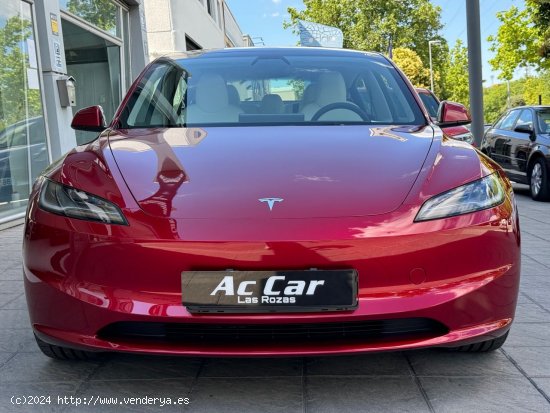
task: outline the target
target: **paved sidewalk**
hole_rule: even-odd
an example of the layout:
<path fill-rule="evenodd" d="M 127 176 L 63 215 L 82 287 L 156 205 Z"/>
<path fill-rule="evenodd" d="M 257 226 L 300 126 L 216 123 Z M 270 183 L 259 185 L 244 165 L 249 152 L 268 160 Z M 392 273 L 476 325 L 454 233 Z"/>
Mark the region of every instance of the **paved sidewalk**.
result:
<path fill-rule="evenodd" d="M 21 226 L 0 232 L 0 412 L 87 411 L 235 412 L 394 412 L 550 412 L 550 203 L 536 203 L 529 198 L 526 187 L 517 186 L 516 190 L 521 218 L 523 247 L 523 272 L 517 317 L 508 340 L 502 350 L 489 354 L 465 354 L 434 350 L 348 357 L 261 359 L 200 359 L 115 355 L 102 362 L 58 362 L 50 360 L 41 354 L 35 344 L 28 322 L 21 272 Z M 85 397 L 141 397 L 146 395 L 160 397 L 190 397 L 189 406 L 115 406 L 108 407 L 58 406 L 57 395 Z M 9 399 L 14 396 L 52 395 L 52 406 L 14 406 Z"/>

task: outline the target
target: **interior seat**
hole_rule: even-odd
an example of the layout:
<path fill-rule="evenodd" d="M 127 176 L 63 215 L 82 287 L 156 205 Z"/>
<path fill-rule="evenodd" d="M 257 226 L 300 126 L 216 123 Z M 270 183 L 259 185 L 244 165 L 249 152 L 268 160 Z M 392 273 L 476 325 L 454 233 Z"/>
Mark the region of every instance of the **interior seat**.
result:
<path fill-rule="evenodd" d="M 311 103 L 315 101 L 317 94 L 318 89 L 317 84 L 313 83 L 311 83 L 305 88 L 303 93 L 302 95 L 302 99 L 300 100 L 298 108 L 299 112 L 302 112 L 304 107 Z"/>
<path fill-rule="evenodd" d="M 314 115 L 322 108 L 333 103 L 347 103 L 347 91 L 345 81 L 342 75 L 337 72 L 326 72 L 320 74 L 318 79 L 314 101 L 304 106 L 302 110 L 306 121 L 311 120 Z M 356 113 L 348 109 L 335 109 L 326 113 L 319 118 L 319 121 L 362 121 L 362 118 Z"/>
<path fill-rule="evenodd" d="M 208 123 L 239 122 L 239 113 L 243 113 L 239 107 L 230 104 L 228 88 L 224 79 L 220 75 L 213 73 L 205 73 L 200 78 L 196 86 L 195 95 L 195 103 L 189 106 L 186 111 L 186 121 L 189 123 Z"/>
<path fill-rule="evenodd" d="M 240 103 L 240 97 L 237 89 L 234 85 L 228 84 L 230 85 L 227 85 L 228 94 L 228 98 L 229 104 L 234 106 L 239 107 Z"/>
<path fill-rule="evenodd" d="M 284 103 L 282 99 L 279 95 L 275 94 L 266 94 L 262 99 L 260 109 L 260 113 L 265 114 L 282 114 L 285 112 L 285 108 Z"/>

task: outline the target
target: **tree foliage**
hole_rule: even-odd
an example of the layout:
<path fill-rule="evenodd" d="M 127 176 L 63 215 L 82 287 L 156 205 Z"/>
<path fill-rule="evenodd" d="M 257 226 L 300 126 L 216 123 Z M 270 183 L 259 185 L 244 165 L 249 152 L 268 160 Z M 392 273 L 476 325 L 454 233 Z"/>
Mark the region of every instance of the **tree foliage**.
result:
<path fill-rule="evenodd" d="M 496 53 L 495 57 L 489 61 L 493 68 L 500 71 L 499 79 L 512 80 L 516 68 L 523 68 L 532 66 L 542 70 L 550 67 L 549 61 L 550 43 L 550 29 L 548 25 L 550 21 L 550 7 L 546 0 L 526 0 L 526 9 L 520 10 L 513 5 L 509 10 L 497 13 L 497 16 L 501 23 L 496 36 L 489 36 L 488 40 L 491 42 L 490 50 Z"/>
<path fill-rule="evenodd" d="M 510 106 L 521 104 L 532 105 L 538 105 L 540 94 L 542 99 L 542 104 L 550 104 L 550 71 L 546 71 L 537 76 L 515 80 L 510 82 Z M 508 96 L 506 83 L 491 86 L 484 89 L 484 107 L 485 121 L 492 124 L 508 106 L 507 98 Z"/>
<path fill-rule="evenodd" d="M 429 69 L 425 68 L 419 55 L 414 51 L 408 48 L 396 48 L 393 52 L 393 61 L 403 72 L 415 87 L 429 87 L 430 79 Z"/>
<path fill-rule="evenodd" d="M 305 83 L 303 79 L 290 79 L 289 84 L 293 90 L 294 91 L 295 99 L 300 101 L 303 97 L 304 92 L 305 88 Z"/>
<path fill-rule="evenodd" d="M 516 96 L 511 96 L 509 105 L 513 108 L 514 107 L 525 106 L 526 104 L 525 100 L 522 95 L 514 95 Z"/>
<path fill-rule="evenodd" d="M 527 105 L 539 105 L 539 94 L 543 104 L 550 104 L 550 70 L 549 70 L 536 77 L 531 77 L 527 79 L 525 83 L 523 96 Z"/>
<path fill-rule="evenodd" d="M 491 50 L 496 52 L 495 59 L 489 60 L 494 70 L 500 70 L 499 78 L 505 80 L 512 79 L 517 68 L 534 68 L 538 70 L 538 75 L 510 82 L 510 102 L 507 102 L 508 96 L 506 84 L 495 85 L 484 90 L 484 105 L 486 121 L 493 122 L 507 106 L 517 102 L 532 105 L 539 103 L 539 94 L 543 104 L 550 104 L 550 0 L 526 0 L 525 9 L 521 10 L 514 6 L 508 10 L 497 14 L 501 23 L 496 36 L 490 36 Z"/>
<path fill-rule="evenodd" d="M 494 123 L 506 107 L 507 95 L 507 91 L 506 84 L 497 84 L 486 88 L 484 90 L 483 98 L 485 123 Z"/>
<path fill-rule="evenodd" d="M 539 32 L 539 36 L 541 37 L 541 45 L 539 51 L 539 55 L 543 58 L 550 59 L 550 0 L 530 0 L 529 2 L 532 8 L 532 15 L 535 26 Z"/>
<path fill-rule="evenodd" d="M 116 28 L 116 19 L 117 7 L 112 0 L 68 0 L 67 5 L 68 11 L 76 15 L 102 29 L 109 32 Z"/>
<path fill-rule="evenodd" d="M 446 98 L 463 104 L 469 107 L 469 86 L 468 63 L 468 53 L 466 48 L 459 38 L 451 50 L 450 50 L 448 58 L 445 64 L 445 71 L 446 75 L 445 82 L 445 89 L 447 94 Z"/>
<path fill-rule="evenodd" d="M 428 64 L 428 41 L 436 39 L 441 40 L 444 46 L 445 40 L 439 36 L 439 30 L 443 27 L 440 20 L 441 14 L 441 7 L 432 5 L 429 0 L 411 0 L 407 1 L 393 0 L 304 0 L 305 10 L 299 11 L 293 7 L 289 7 L 290 21 L 284 23 L 284 27 L 295 27 L 298 20 L 310 21 L 336 27 L 342 30 L 344 37 L 344 47 L 351 49 L 387 52 L 390 36 L 395 48 L 411 48 L 419 55 L 424 64 Z M 443 63 L 443 58 L 438 55 L 434 57 L 434 62 L 438 65 Z"/>
<path fill-rule="evenodd" d="M 429 67 L 429 52 L 428 41 L 433 40 L 440 40 L 442 44 L 433 46 L 433 63 L 436 94 L 445 97 L 446 93 L 442 85 L 445 79 L 444 64 L 448 48 L 446 41 L 439 35 L 439 31 L 442 27 L 441 20 L 441 8 L 432 4 L 429 0 L 412 0 L 406 1 L 396 0 L 304 0 L 305 10 L 299 11 L 293 7 L 287 8 L 291 20 L 284 22 L 284 28 L 295 27 L 298 20 L 310 21 L 336 27 L 342 30 L 344 37 L 344 47 L 348 48 L 386 53 L 391 39 L 394 50 L 406 48 L 414 51 L 419 56 L 424 67 Z M 425 80 L 418 84 L 427 85 Z"/>
<path fill-rule="evenodd" d="M 22 46 L 32 34 L 32 28 L 31 21 L 17 16 L 13 16 L 5 21 L 4 27 L 0 27 L 0 48 L 1 52 L 0 59 L 0 131 L 12 124 L 30 117 L 42 115 L 39 89 L 29 89 L 27 85 L 27 76 L 28 56 Z"/>
<path fill-rule="evenodd" d="M 508 107 L 508 103 L 507 83 L 502 83 L 500 84 L 496 84 L 484 89 L 484 115 L 486 123 L 494 123 Z M 525 86 L 525 79 L 515 80 L 510 82 L 510 86 L 511 96 L 517 97 L 521 97 Z"/>

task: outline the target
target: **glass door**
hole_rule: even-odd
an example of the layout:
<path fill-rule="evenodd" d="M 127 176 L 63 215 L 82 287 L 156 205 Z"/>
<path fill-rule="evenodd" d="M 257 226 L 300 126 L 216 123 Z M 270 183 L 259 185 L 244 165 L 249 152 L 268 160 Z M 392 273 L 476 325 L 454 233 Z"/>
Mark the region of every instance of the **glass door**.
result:
<path fill-rule="evenodd" d="M 111 120 L 121 100 L 122 89 L 121 78 L 121 45 L 86 28 L 81 25 L 63 18 L 63 36 L 67 68 L 67 74 L 76 80 L 76 105 L 74 111 L 93 105 L 102 105 L 107 120 Z M 77 144 L 84 144 L 96 138 L 98 133 L 76 131 Z"/>
<path fill-rule="evenodd" d="M 127 89 L 129 80 L 129 60 L 128 9 L 116 0 L 59 0 L 62 16 L 63 36 L 68 74 L 76 79 L 76 105 L 74 111 L 93 105 L 102 105 L 107 121 L 111 120 L 122 98 L 122 93 Z M 77 144 L 83 144 L 95 139 L 97 133 L 76 131 Z"/>

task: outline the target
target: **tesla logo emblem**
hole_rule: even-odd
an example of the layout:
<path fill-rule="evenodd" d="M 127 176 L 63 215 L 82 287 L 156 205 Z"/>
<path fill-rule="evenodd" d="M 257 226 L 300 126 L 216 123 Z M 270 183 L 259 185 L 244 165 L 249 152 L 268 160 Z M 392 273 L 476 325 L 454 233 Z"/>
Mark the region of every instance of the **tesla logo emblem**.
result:
<path fill-rule="evenodd" d="M 275 203 L 277 202 L 281 202 L 284 200 L 281 198 L 263 198 L 259 199 L 260 202 L 264 202 L 267 203 L 268 207 L 271 212 L 273 208 Z"/>

